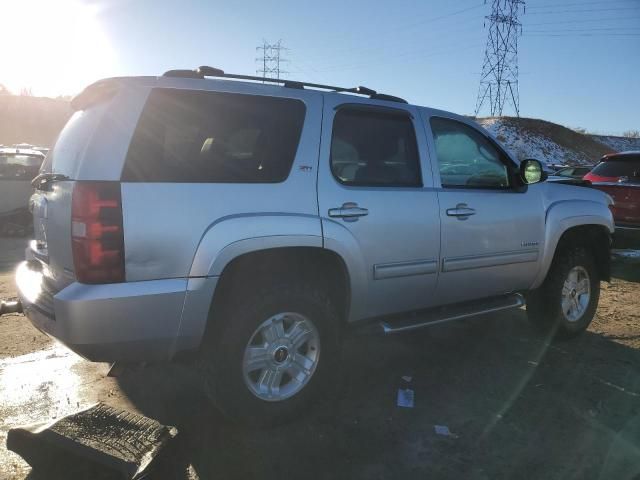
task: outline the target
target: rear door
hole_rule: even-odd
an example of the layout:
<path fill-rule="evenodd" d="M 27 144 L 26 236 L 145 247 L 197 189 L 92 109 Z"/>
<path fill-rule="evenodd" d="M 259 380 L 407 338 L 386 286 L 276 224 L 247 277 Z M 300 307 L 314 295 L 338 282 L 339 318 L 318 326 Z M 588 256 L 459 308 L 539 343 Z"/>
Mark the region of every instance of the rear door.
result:
<path fill-rule="evenodd" d="M 431 143 L 433 163 L 440 185 L 438 192 L 441 223 L 441 273 L 438 281 L 437 296 L 440 303 L 444 304 L 476 299 L 527 289 L 535 279 L 538 269 L 538 261 L 544 239 L 544 212 L 540 185 L 533 185 L 526 188 L 516 187 L 514 180 L 517 166 L 509 157 L 486 133 L 459 119 L 426 115 L 425 124 L 434 139 Z"/>
<path fill-rule="evenodd" d="M 436 283 L 439 252 L 439 223 L 437 197 L 434 190 L 426 155 L 424 131 L 417 120 L 417 113 L 412 106 L 387 102 L 370 103 L 336 94 L 326 94 L 325 99 L 318 184 L 319 208 L 325 237 L 342 236 L 345 230 L 348 237 L 354 240 L 353 254 L 361 256 L 367 284 L 364 304 L 355 317 L 369 317 L 427 307 L 433 303 Z"/>
<path fill-rule="evenodd" d="M 613 198 L 614 204 L 610 207 L 617 227 L 636 227 L 640 226 L 640 181 L 635 182 L 629 181 L 630 182 L 608 183 L 595 183 L 594 187 L 607 193 Z"/>

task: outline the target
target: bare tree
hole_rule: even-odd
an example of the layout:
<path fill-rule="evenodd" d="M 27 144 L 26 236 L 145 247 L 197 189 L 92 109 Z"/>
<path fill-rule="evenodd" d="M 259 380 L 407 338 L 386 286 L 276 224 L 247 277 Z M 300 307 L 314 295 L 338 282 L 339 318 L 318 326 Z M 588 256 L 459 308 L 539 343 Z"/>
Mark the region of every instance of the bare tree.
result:
<path fill-rule="evenodd" d="M 636 130 L 630 130 L 623 132 L 623 136 L 629 138 L 640 138 L 640 130 Z"/>

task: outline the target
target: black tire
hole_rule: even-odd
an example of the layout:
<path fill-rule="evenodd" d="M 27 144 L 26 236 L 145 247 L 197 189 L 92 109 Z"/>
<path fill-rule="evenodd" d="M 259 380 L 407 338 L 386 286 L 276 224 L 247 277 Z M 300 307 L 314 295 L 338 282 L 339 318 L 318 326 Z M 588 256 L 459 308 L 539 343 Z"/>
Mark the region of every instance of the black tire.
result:
<path fill-rule="evenodd" d="M 576 246 L 568 246 L 558 250 L 546 278 L 541 286 L 527 295 L 527 315 L 530 321 L 544 332 L 561 339 L 566 339 L 574 337 L 586 330 L 594 317 L 598 303 L 600 291 L 600 283 L 599 274 L 593 256 L 587 248 Z M 562 290 L 569 273 L 574 267 L 582 267 L 587 273 L 589 278 L 590 292 L 589 302 L 583 314 L 577 320 L 569 321 L 562 308 Z"/>
<path fill-rule="evenodd" d="M 288 422 L 307 412 L 314 403 L 327 398 L 333 386 L 338 384 L 336 376 L 340 370 L 341 344 L 341 321 L 333 306 L 327 293 L 319 287 L 302 284 L 296 285 L 288 284 L 267 287 L 237 296 L 235 300 L 228 300 L 212 318 L 201 348 L 200 363 L 205 392 L 210 401 L 231 421 L 253 427 L 268 427 Z M 315 371 L 302 389 L 289 398 L 278 401 L 266 401 L 255 395 L 246 384 L 242 366 L 245 350 L 250 339 L 262 322 L 281 312 L 292 312 L 302 314 L 314 324 L 320 338 L 320 353 Z"/>

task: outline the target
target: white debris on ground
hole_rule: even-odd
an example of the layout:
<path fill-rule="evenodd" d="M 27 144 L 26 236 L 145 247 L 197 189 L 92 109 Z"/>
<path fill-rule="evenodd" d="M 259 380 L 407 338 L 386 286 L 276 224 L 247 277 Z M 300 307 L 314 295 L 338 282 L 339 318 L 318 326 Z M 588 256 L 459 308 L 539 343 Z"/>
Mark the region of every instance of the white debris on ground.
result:
<path fill-rule="evenodd" d="M 596 135 L 587 135 L 594 140 L 600 143 L 609 147 L 614 151 L 640 151 L 640 138 L 634 138 L 614 136 Z"/>
<path fill-rule="evenodd" d="M 405 408 L 413 408 L 415 399 L 415 392 L 411 389 L 398 389 L 397 396 L 397 406 Z"/>
<path fill-rule="evenodd" d="M 507 119 L 491 117 L 489 118 L 479 118 L 475 120 L 496 137 L 498 141 L 516 157 L 520 160 L 527 158 L 535 158 L 547 164 L 565 164 L 574 165 L 578 164 L 593 165 L 593 160 L 580 152 L 562 147 L 551 139 L 538 132 L 533 132 L 519 128 Z"/>
<path fill-rule="evenodd" d="M 612 254 L 618 257 L 621 257 L 629 259 L 636 259 L 640 260 L 640 250 L 628 250 L 614 249 L 613 251 L 612 249 Z"/>

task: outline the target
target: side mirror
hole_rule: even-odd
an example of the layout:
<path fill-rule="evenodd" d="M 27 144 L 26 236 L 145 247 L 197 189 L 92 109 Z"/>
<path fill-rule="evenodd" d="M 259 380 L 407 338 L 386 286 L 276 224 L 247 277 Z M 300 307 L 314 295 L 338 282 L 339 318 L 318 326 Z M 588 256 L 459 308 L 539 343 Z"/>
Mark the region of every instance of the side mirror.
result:
<path fill-rule="evenodd" d="M 535 184 L 546 180 L 547 176 L 543 169 L 542 163 L 538 160 L 534 159 L 524 159 L 520 164 L 520 175 L 521 179 L 525 185 Z"/>

